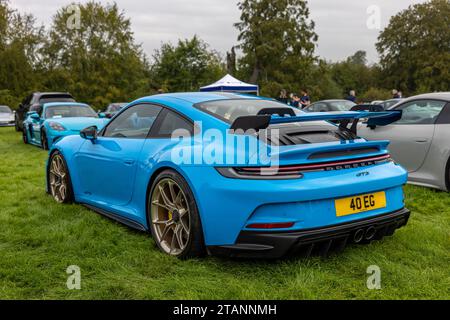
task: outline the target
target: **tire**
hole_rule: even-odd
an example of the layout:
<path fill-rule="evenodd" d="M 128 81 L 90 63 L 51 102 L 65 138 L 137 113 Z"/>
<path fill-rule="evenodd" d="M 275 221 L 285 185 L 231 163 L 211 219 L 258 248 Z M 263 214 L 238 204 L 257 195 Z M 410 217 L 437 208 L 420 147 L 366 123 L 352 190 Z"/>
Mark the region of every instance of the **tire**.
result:
<path fill-rule="evenodd" d="M 61 203 L 72 203 L 74 199 L 73 191 L 72 186 L 70 175 L 67 164 L 63 156 L 59 151 L 55 151 L 50 157 L 49 164 L 47 169 L 48 185 L 48 189 L 50 194 L 56 202 Z"/>
<path fill-rule="evenodd" d="M 16 110 L 15 119 L 15 131 L 17 132 L 24 131 L 24 129 L 21 130 L 19 124 L 19 119 L 17 118 L 18 116 L 17 117 L 17 112 Z"/>
<path fill-rule="evenodd" d="M 43 128 L 41 131 L 41 145 L 42 149 L 47 150 L 49 150 L 48 141 L 45 130 Z"/>
<path fill-rule="evenodd" d="M 22 137 L 24 144 L 28 144 L 29 143 L 27 131 L 25 127 L 24 128 L 22 132 Z"/>
<path fill-rule="evenodd" d="M 445 185 L 448 193 L 449 191 L 450 193 L 450 158 L 449 158 L 446 165 L 445 174 Z"/>
<path fill-rule="evenodd" d="M 173 170 L 165 170 L 157 176 L 152 185 L 148 200 L 148 220 L 151 233 L 159 249 L 169 255 L 184 259 L 199 257 L 205 255 L 205 249 L 203 233 L 199 212 L 192 192 L 189 186 L 182 176 Z"/>

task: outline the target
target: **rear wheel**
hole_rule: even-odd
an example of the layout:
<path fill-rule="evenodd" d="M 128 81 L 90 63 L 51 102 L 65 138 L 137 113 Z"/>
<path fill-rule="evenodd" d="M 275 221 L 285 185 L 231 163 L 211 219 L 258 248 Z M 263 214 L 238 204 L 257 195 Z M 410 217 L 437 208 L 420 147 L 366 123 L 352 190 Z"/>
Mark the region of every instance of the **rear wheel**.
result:
<path fill-rule="evenodd" d="M 150 228 L 153 237 L 158 247 L 167 254 L 181 258 L 188 258 L 202 256 L 205 252 L 202 228 L 200 218 L 193 194 L 185 180 L 177 173 L 171 170 L 167 170 L 159 174 L 152 186 L 148 206 Z"/>
<path fill-rule="evenodd" d="M 445 173 L 445 181 L 446 187 L 448 192 L 450 192 L 450 157 L 449 160 L 447 162 Z"/>
<path fill-rule="evenodd" d="M 26 145 L 27 144 L 29 143 L 27 131 L 25 127 L 25 125 L 22 131 L 22 135 L 23 141 Z"/>
<path fill-rule="evenodd" d="M 42 130 L 41 133 L 41 145 L 44 150 L 49 150 L 48 143 L 48 141 L 45 130 Z"/>
<path fill-rule="evenodd" d="M 50 159 L 48 170 L 48 177 L 49 189 L 50 193 L 56 202 L 61 203 L 71 203 L 73 200 L 73 194 L 70 176 L 67 167 L 67 165 L 63 156 L 59 151 L 53 153 Z"/>
<path fill-rule="evenodd" d="M 20 131 L 21 131 L 20 127 L 19 126 L 19 121 L 17 117 L 17 113 L 15 116 L 15 131 L 19 132 Z M 21 130 L 23 131 L 25 130 Z"/>

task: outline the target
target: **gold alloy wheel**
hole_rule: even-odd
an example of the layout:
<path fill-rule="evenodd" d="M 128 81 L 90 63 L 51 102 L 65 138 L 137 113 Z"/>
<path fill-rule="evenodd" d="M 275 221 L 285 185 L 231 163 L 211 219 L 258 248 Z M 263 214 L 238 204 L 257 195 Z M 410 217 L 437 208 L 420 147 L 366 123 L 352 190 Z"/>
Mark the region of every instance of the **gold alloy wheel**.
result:
<path fill-rule="evenodd" d="M 56 153 L 52 158 L 50 165 L 49 178 L 50 188 L 51 194 L 55 200 L 59 203 L 63 203 L 67 198 L 68 187 L 67 184 L 67 174 L 62 156 Z"/>
<path fill-rule="evenodd" d="M 190 235 L 190 214 L 187 199 L 181 187 L 173 180 L 169 178 L 165 178 L 158 182 L 153 191 L 151 202 L 151 218 L 155 236 L 161 248 L 168 254 L 176 256 L 181 254 L 188 244 Z"/>

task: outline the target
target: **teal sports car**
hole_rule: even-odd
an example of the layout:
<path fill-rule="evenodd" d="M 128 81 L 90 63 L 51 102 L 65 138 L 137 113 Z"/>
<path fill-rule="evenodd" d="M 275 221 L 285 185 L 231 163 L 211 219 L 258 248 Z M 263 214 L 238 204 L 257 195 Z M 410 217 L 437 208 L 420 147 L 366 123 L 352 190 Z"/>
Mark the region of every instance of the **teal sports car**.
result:
<path fill-rule="evenodd" d="M 105 118 L 103 114 L 97 114 L 88 104 L 69 102 L 50 103 L 44 104 L 40 110 L 36 111 L 28 112 L 23 124 L 23 140 L 25 144 L 32 144 L 41 147 L 47 151 L 57 141 L 66 136 L 73 135 L 78 135 L 81 130 L 87 127 L 94 126 L 100 130 L 108 123 L 109 119 Z"/>

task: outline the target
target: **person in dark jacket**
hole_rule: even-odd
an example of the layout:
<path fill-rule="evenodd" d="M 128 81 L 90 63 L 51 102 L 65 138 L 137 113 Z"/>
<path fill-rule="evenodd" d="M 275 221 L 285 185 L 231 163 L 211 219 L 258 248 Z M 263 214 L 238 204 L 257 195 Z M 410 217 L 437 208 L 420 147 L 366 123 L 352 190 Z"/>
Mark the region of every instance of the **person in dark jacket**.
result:
<path fill-rule="evenodd" d="M 351 90 L 349 93 L 349 94 L 346 98 L 346 100 L 356 103 L 357 99 L 356 97 L 356 93 L 355 90 Z"/>
<path fill-rule="evenodd" d="M 288 92 L 284 89 L 283 88 L 280 92 L 280 94 L 278 98 L 277 97 L 277 101 L 278 101 L 285 104 L 289 104 L 289 99 L 287 93 Z"/>
<path fill-rule="evenodd" d="M 296 108 L 300 108 L 300 101 L 301 101 L 300 97 L 296 94 L 294 94 L 293 97 L 291 104 L 291 106 Z"/>
<path fill-rule="evenodd" d="M 305 89 L 303 90 L 302 91 L 302 95 L 300 99 L 300 104 L 302 109 L 308 107 L 311 103 L 311 101 L 308 93 L 306 89 Z"/>

